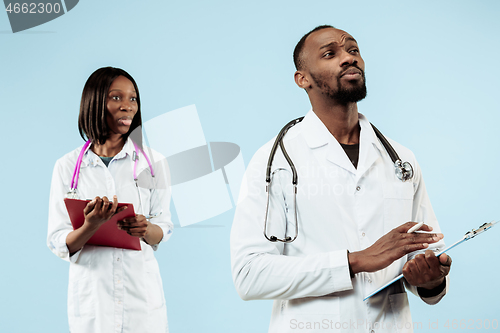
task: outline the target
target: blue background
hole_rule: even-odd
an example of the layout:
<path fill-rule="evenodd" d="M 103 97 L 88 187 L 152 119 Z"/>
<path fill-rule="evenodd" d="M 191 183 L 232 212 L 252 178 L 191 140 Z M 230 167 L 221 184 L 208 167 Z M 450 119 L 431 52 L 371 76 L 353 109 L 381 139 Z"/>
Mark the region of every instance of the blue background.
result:
<path fill-rule="evenodd" d="M 53 165 L 57 158 L 83 143 L 76 128 L 81 92 L 88 76 L 97 68 L 110 65 L 123 68 L 135 78 L 140 88 L 144 121 L 186 105 L 196 104 L 207 141 L 228 141 L 240 145 L 246 164 L 260 146 L 272 138 L 286 122 L 307 112 L 310 106 L 306 95 L 293 81 L 292 50 L 303 34 L 320 24 L 332 24 L 347 31 L 357 39 L 366 65 L 368 96 L 358 107 L 385 134 L 413 150 L 422 168 L 430 197 L 448 244 L 452 243 L 473 227 L 499 218 L 499 109 L 498 89 L 500 42 L 500 2 L 492 0 L 456 1 L 247 1 L 154 1 L 82 0 L 74 9 L 57 19 L 24 32 L 12 34 L 6 13 L 0 13 L 0 84 L 2 131 L 1 196 L 2 216 L 0 322 L 1 332 L 67 332 L 66 299 L 69 265 L 52 254 L 46 246 L 48 196 Z M 157 251 L 164 284 L 171 332 L 263 332 L 268 329 L 271 301 L 241 301 L 234 290 L 230 272 L 229 237 L 234 209 L 193 227 L 176 228 L 172 238 Z M 439 331 L 446 332 L 445 323 L 463 320 L 474 327 L 481 321 L 500 319 L 498 308 L 499 289 L 495 282 L 500 270 L 498 263 L 500 226 L 450 252 L 454 260 L 450 293 L 437 306 L 429 307 L 410 294 L 413 322 L 422 322 L 424 328 L 438 320 Z"/>

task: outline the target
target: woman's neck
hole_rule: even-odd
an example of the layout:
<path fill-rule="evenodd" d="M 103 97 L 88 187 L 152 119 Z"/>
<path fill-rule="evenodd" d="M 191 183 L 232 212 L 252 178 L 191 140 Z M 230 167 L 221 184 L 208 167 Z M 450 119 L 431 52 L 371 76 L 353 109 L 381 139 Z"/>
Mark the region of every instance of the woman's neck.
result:
<path fill-rule="evenodd" d="M 120 135 L 116 136 L 116 135 L 107 139 L 105 143 L 101 145 L 94 143 L 92 144 L 91 149 L 93 152 L 99 156 L 106 157 L 112 157 L 118 154 L 122 149 L 125 143 L 124 138 Z"/>

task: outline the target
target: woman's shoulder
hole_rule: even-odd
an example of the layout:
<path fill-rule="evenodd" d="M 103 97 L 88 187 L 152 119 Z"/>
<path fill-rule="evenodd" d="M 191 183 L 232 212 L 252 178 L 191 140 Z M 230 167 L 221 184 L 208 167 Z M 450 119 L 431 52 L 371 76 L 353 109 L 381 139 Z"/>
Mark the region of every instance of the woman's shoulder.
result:
<path fill-rule="evenodd" d="M 83 145 L 82 145 L 65 154 L 56 161 L 56 165 L 66 166 L 68 165 L 72 165 L 74 166 L 83 147 Z"/>

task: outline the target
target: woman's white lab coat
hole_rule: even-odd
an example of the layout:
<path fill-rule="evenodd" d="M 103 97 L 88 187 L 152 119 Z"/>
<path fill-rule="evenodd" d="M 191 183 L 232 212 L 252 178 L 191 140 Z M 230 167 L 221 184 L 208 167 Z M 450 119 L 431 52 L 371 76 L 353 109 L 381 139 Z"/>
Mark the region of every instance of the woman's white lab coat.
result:
<path fill-rule="evenodd" d="M 346 251 L 358 251 L 366 248 L 394 228 L 408 221 L 423 221 L 434 228 L 435 233 L 440 230 L 427 194 L 419 166 L 410 150 L 390 140 L 402 160 L 412 163 L 415 174 L 412 180 L 404 183 L 396 178 L 393 163 L 365 117 L 360 114 L 361 133 L 358 168 L 354 167 L 342 148 L 314 112 L 310 111 L 302 122 L 290 129 L 284 140 L 284 144 L 298 171 L 297 209 L 299 226 L 298 238 L 291 244 L 268 242 L 263 235 L 266 204 L 265 171 L 273 139 L 256 153 L 249 165 L 242 186 L 231 233 L 231 253 L 233 280 L 239 294 L 244 300 L 261 299 L 274 299 L 274 303 L 269 332 L 337 332 L 380 332 L 408 332 L 412 322 L 406 293 L 402 284 L 397 283 L 363 303 L 363 298 L 400 273 L 409 256 L 403 257 L 385 269 L 374 273 L 359 273 L 351 280 Z M 268 234 L 283 238 L 287 227 L 287 236 L 295 235 L 294 210 L 290 171 L 281 171 L 276 173 L 271 192 Z M 279 149 L 272 168 L 291 170 Z M 437 303 L 446 291 L 437 296 L 423 300 L 429 303 Z M 445 246 L 441 240 L 433 248 Z M 416 288 L 410 287 L 411 292 L 416 292 Z"/>
<path fill-rule="evenodd" d="M 68 296 L 68 313 L 70 332 L 75 333 L 112 333 L 168 332 L 166 308 L 161 278 L 158 265 L 153 253 L 158 246 L 151 246 L 141 240 L 141 251 L 128 250 L 116 248 L 86 245 L 79 251 L 70 257 L 66 243 L 66 237 L 73 230 L 63 200 L 69 189 L 80 147 L 64 156 L 55 163 L 50 194 L 48 232 L 47 243 L 52 252 L 63 259 L 70 262 Z M 137 188 L 133 180 L 133 163 L 132 158 L 134 150 L 132 142 L 129 138 L 123 148 L 106 167 L 99 157 L 88 149 L 83 158 L 80 173 L 77 192 L 80 199 L 91 199 L 97 196 L 111 198 L 116 194 L 119 202 L 133 203 L 136 214 L 148 215 L 162 211 L 162 215 L 150 221 L 163 229 L 163 242 L 169 238 L 173 229 L 169 213 L 170 190 L 168 184 L 168 169 L 165 159 L 160 155 L 154 152 L 148 156 L 152 161 L 157 183 L 155 191 L 148 165 L 144 157 L 140 153 L 137 173 L 139 177 L 139 182 L 143 207 L 147 207 L 147 214 L 141 207 Z"/>

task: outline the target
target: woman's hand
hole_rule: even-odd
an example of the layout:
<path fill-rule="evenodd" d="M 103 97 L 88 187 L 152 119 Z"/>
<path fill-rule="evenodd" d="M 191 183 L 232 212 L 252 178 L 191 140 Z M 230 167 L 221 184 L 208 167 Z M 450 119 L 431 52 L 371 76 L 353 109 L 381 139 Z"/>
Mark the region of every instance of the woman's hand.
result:
<path fill-rule="evenodd" d="M 118 201 L 116 196 L 113 197 L 113 203 L 110 203 L 105 195 L 103 198 L 97 197 L 90 201 L 84 209 L 83 211 L 85 218 L 84 224 L 79 228 L 69 233 L 66 239 L 66 243 L 71 256 L 72 255 L 82 248 L 89 239 L 93 236 L 100 226 L 110 219 L 113 215 L 127 208 L 125 206 L 117 209 Z"/>
<path fill-rule="evenodd" d="M 130 217 L 126 218 L 121 221 L 118 221 L 118 228 L 125 231 L 130 235 L 136 237 L 143 238 L 147 235 L 149 226 L 150 226 L 150 222 L 146 219 L 144 215 L 137 214 L 135 217 Z"/>
<path fill-rule="evenodd" d="M 137 215 L 133 217 L 126 218 L 118 222 L 118 228 L 125 231 L 130 235 L 136 237 L 142 238 L 145 242 L 151 245 L 157 244 L 162 240 L 163 236 L 163 231 L 158 225 L 151 223 L 142 215 Z"/>
<path fill-rule="evenodd" d="M 88 203 L 83 212 L 85 217 L 85 223 L 90 227 L 98 229 L 100 226 L 110 219 L 113 215 L 126 209 L 126 206 L 117 209 L 118 205 L 118 201 L 116 195 L 113 198 L 113 202 L 110 202 L 106 196 L 103 196 L 102 199 L 98 196 Z"/>

